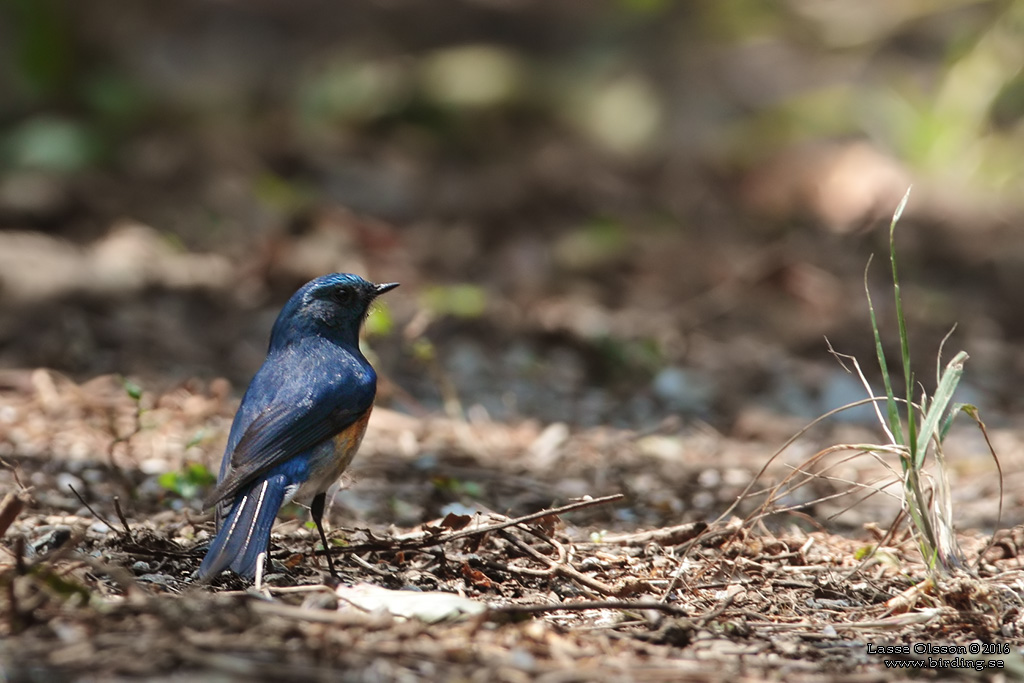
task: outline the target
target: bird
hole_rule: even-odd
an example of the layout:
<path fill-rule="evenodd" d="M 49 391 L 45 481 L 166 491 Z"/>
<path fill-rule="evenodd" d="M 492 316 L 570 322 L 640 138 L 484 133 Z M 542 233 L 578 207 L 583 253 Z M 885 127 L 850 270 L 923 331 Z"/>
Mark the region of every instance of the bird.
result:
<path fill-rule="evenodd" d="M 249 384 L 232 424 L 215 488 L 205 500 L 205 509 L 216 508 L 216 533 L 197 572 L 200 582 L 208 582 L 228 568 L 243 578 L 255 579 L 267 555 L 272 527 L 280 507 L 289 501 L 309 502 L 311 514 L 326 552 L 328 546 L 322 523 L 327 490 L 347 468 L 358 449 L 368 423 L 376 392 L 377 374 L 359 349 L 359 331 L 373 301 L 380 295 L 397 287 L 398 283 L 375 284 L 351 273 L 334 273 L 311 280 L 292 295 L 279 314 L 272 328 L 266 359 Z M 325 552 L 331 577 L 337 577 L 330 554 Z"/>

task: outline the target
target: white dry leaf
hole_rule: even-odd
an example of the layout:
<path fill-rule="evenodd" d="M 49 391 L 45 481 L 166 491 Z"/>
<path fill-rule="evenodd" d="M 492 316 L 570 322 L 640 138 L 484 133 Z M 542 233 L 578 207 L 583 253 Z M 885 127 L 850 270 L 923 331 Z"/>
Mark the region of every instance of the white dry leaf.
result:
<path fill-rule="evenodd" d="M 454 621 L 481 613 L 488 609 L 487 604 L 451 593 L 435 591 L 390 590 L 377 586 L 363 583 L 352 586 L 339 586 L 335 591 L 338 598 L 344 602 L 368 612 L 383 610 L 395 616 L 409 618 L 415 618 L 427 623 L 436 623 L 444 621 Z"/>

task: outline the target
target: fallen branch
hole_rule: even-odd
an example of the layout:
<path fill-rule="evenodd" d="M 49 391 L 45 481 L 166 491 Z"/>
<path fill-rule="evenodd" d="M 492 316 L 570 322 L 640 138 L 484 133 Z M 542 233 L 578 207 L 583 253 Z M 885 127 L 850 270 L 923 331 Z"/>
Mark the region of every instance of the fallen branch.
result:
<path fill-rule="evenodd" d="M 662 546 L 672 546 L 681 544 L 695 538 L 708 529 L 708 525 L 704 520 L 690 523 L 656 529 L 644 532 L 604 536 L 600 539 L 601 544 L 606 544 L 632 546 L 643 546 L 652 542 Z"/>
<path fill-rule="evenodd" d="M 581 611 L 595 609 L 608 609 L 630 611 L 653 610 L 687 618 L 689 614 L 685 609 L 672 605 L 655 601 L 640 601 L 636 602 L 613 600 L 596 600 L 587 602 L 548 604 L 509 605 L 490 608 L 485 615 L 498 615 L 533 614 L 560 611 Z"/>
<path fill-rule="evenodd" d="M 108 527 L 111 532 L 114 528 L 112 524 L 95 510 L 74 487 L 75 486 L 69 484 L 68 487 L 81 504 L 98 520 Z M 129 531 L 129 538 L 130 536 L 130 529 Z"/>
<path fill-rule="evenodd" d="M 563 575 L 588 589 L 602 595 L 616 595 L 619 591 L 611 586 L 579 572 L 566 561 L 567 554 L 560 544 L 556 546 L 559 552 L 559 560 L 553 560 L 548 558 L 534 548 L 507 532 L 502 532 L 502 537 L 521 551 L 529 555 L 539 562 L 548 565 L 548 571 Z"/>
<path fill-rule="evenodd" d="M 315 551 L 317 555 L 329 553 L 333 555 L 373 551 L 392 551 L 396 552 L 421 549 L 441 545 L 458 540 L 486 534 L 546 517 L 560 515 L 577 510 L 618 501 L 624 498 L 624 494 L 615 494 L 598 498 L 588 498 L 555 508 L 549 508 L 515 518 L 507 519 L 497 523 L 430 536 L 425 533 L 422 538 L 396 540 L 386 539 Z"/>

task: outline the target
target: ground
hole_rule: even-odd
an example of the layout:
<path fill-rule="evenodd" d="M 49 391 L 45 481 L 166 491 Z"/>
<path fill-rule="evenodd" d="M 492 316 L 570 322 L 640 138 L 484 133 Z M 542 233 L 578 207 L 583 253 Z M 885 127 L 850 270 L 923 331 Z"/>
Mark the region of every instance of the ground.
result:
<path fill-rule="evenodd" d="M 115 376 L 78 384 L 46 370 L 8 375 L 2 408 L 10 453 L 4 457 L 5 591 L 5 674 L 15 680 L 88 672 L 90 677 L 187 678 L 200 673 L 226 678 L 393 680 L 666 680 L 719 680 L 725 675 L 812 680 L 862 680 L 889 677 L 884 660 L 927 661 L 928 654 L 877 655 L 868 648 L 904 644 L 986 644 L 988 655 L 961 657 L 960 666 L 1007 666 L 1006 677 L 1020 676 L 1022 663 L 1015 645 L 1021 638 L 1019 530 L 959 534 L 966 565 L 952 576 L 933 578 L 906 529 L 891 537 L 875 520 L 892 520 L 898 505 L 871 498 L 857 504 L 854 529 L 832 534 L 818 523 L 850 504 L 859 491 L 831 499 L 831 493 L 892 474 L 869 457 L 815 467 L 817 480 L 780 498 L 776 508 L 820 498 L 805 514 L 764 516 L 756 490 L 785 476 L 805 455 L 783 453 L 748 492 L 743 490 L 771 454 L 767 442 L 725 438 L 709 429 L 689 430 L 670 424 L 647 435 L 602 427 L 576 430 L 527 422 L 512 426 L 481 419 L 417 418 L 378 408 L 357 464 L 329 514 L 340 580 L 330 580 L 302 511 L 292 508 L 275 532 L 270 567 L 259 590 L 228 574 L 207 587 L 193 579 L 213 524 L 196 500 L 203 478 L 192 481 L 182 462 L 213 462 L 236 402 L 220 387 L 191 383 L 158 396 L 144 391 L 136 400 Z M 969 497 L 991 497 L 989 473 L 956 472 L 953 485 Z M 808 437 L 810 449 L 862 430 L 845 426 Z M 1020 456 L 1002 459 L 1008 478 L 1024 470 Z M 980 526 L 990 511 L 964 507 L 961 513 Z M 740 504 L 713 522 L 681 521 L 724 510 Z M 462 595 L 463 602 L 417 603 L 415 599 Z M 180 473 L 162 487 L 150 472 Z"/>

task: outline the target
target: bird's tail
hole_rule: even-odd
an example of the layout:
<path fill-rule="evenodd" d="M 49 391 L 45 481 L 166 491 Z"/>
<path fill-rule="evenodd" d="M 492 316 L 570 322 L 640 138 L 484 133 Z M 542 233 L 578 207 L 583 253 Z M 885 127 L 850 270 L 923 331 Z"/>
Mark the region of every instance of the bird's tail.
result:
<path fill-rule="evenodd" d="M 278 511 L 285 499 L 288 481 L 285 475 L 278 474 L 257 482 L 247 491 L 238 495 L 235 503 L 220 525 L 217 533 L 198 571 L 198 580 L 205 581 L 211 579 L 225 569 L 230 568 L 239 575 L 251 579 L 255 577 L 260 554 L 267 551 L 272 527 Z"/>

